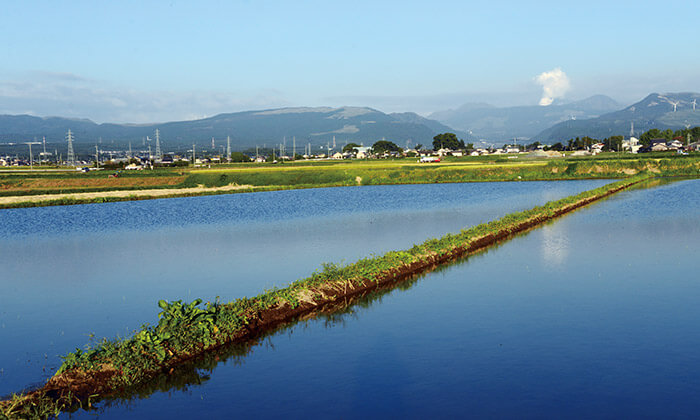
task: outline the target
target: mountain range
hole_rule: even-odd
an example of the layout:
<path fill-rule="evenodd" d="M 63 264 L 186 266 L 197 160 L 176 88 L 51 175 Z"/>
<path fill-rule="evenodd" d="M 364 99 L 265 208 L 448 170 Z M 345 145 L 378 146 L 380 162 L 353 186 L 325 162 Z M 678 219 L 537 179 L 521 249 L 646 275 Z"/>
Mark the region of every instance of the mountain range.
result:
<path fill-rule="evenodd" d="M 652 128 L 657 128 L 661 130 L 683 128 L 687 125 L 694 127 L 700 125 L 700 107 L 698 103 L 700 99 L 700 93 L 652 93 L 642 100 L 621 110 L 605 114 L 595 118 L 584 120 L 569 120 L 556 124 L 534 136 L 533 139 L 548 144 L 573 138 L 586 136 L 601 139 L 614 135 L 629 135 L 633 124 L 635 134 L 638 135 Z"/>
<path fill-rule="evenodd" d="M 259 146 L 273 147 L 285 141 L 289 148 L 294 138 L 299 149 L 304 145 L 320 146 L 332 143 L 335 136 L 336 143 L 342 145 L 348 142 L 371 144 L 384 138 L 401 146 L 432 143 L 432 138 L 437 134 L 456 130 L 439 122 L 430 120 L 413 113 L 386 114 L 368 107 L 346 107 L 338 108 L 316 107 L 312 108 L 287 108 L 220 114 L 212 117 L 197 120 L 138 125 L 130 124 L 95 123 L 89 120 L 53 117 L 43 118 L 25 115 L 0 115 L 0 141 L 22 142 L 28 139 L 46 136 L 47 142 L 63 142 L 68 128 L 73 132 L 76 145 L 86 144 L 92 147 L 99 142 L 124 147 L 130 140 L 136 146 L 145 145 L 147 136 L 153 141 L 155 129 L 159 129 L 162 147 L 167 150 L 180 150 L 196 143 L 198 149 L 210 149 L 212 136 L 216 139 L 217 148 L 226 143 L 226 137 L 231 136 L 232 149 L 239 150 Z M 457 131 L 456 134 L 465 140 L 471 139 L 467 133 Z"/>
<path fill-rule="evenodd" d="M 622 106 L 614 100 L 604 95 L 596 95 L 583 100 L 567 103 L 557 103 L 547 106 L 535 106 L 497 107 L 483 103 L 470 103 L 453 110 L 440 111 L 432 113 L 429 117 L 454 128 L 464 130 L 478 138 L 497 143 L 509 142 L 515 138 L 522 139 L 529 139 L 546 129 L 560 122 L 574 119 L 579 120 L 594 118 L 609 112 L 619 110 Z"/>
<path fill-rule="evenodd" d="M 230 135 L 233 150 L 243 150 L 261 146 L 274 147 L 286 141 L 287 151 L 295 140 L 298 151 L 308 144 L 317 148 L 333 142 L 340 146 L 350 142 L 369 145 L 384 138 L 402 147 L 412 147 L 420 143 L 429 147 L 435 134 L 453 132 L 466 142 L 480 146 L 490 143 L 501 144 L 516 139 L 552 144 L 577 137 L 589 136 L 601 139 L 614 135 L 628 135 L 633 123 L 636 135 L 651 128 L 674 129 L 700 125 L 700 109 L 697 105 L 700 93 L 653 93 L 637 103 L 624 108 L 607 96 L 597 95 L 581 101 L 547 106 L 527 106 L 499 108 L 485 104 L 467 104 L 455 110 L 437 112 L 426 118 L 411 112 L 387 114 L 368 107 L 298 107 L 220 114 L 209 118 L 153 124 L 98 124 L 87 119 L 45 118 L 26 115 L 0 115 L 0 153 L 17 153 L 17 148 L 6 143 L 18 144 L 45 136 L 49 149 L 66 149 L 65 135 L 69 128 L 74 134 L 76 152 L 94 152 L 94 144 L 102 144 L 101 149 L 124 149 L 132 142 L 135 150 L 154 145 L 154 132 L 159 128 L 162 150 L 181 152 L 196 143 L 197 150 L 221 151 Z M 217 141 L 212 150 L 212 137 Z M 453 129 L 466 128 L 468 132 Z"/>

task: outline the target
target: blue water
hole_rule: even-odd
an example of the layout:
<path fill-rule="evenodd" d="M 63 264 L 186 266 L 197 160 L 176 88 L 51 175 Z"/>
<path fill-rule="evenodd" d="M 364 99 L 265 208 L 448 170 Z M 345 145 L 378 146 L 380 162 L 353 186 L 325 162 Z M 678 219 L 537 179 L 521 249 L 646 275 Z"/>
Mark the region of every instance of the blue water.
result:
<path fill-rule="evenodd" d="M 87 344 L 91 333 L 98 338 L 129 334 L 146 322 L 156 322 L 158 299 L 213 300 L 219 295 L 223 301 L 254 295 L 274 286 L 282 286 L 311 274 L 325 262 L 352 261 L 370 254 L 411 247 L 415 243 L 491 219 L 517 209 L 524 209 L 543 202 L 600 185 L 605 181 L 553 183 L 511 183 L 412 185 L 316 189 L 70 206 L 0 210 L 0 344 L 0 396 L 46 381 L 61 363 L 59 356 Z"/>
<path fill-rule="evenodd" d="M 700 389 L 700 332 L 695 328 L 700 287 L 698 276 L 700 181 L 694 180 L 623 192 L 467 260 L 421 278 L 407 290 L 398 289 L 331 321 L 323 317 L 297 324 L 264 340 L 247 355 L 217 364 L 207 381 L 111 407 L 100 413 L 103 417 L 227 416 L 284 417 L 433 417 L 437 416 L 544 417 L 693 416 L 700 407 L 695 397 Z M 275 224 L 266 212 L 260 222 L 229 217 L 189 216 L 191 199 L 168 220 L 153 216 L 161 228 L 140 230 L 135 222 L 83 230 L 77 225 L 46 228 L 38 221 L 0 241 L 3 271 L 25 281 L 11 281 L 3 275 L 3 287 L 11 293 L 2 297 L 2 394 L 42 379 L 40 352 L 79 345 L 88 339 L 80 334 L 98 327 L 115 332 L 155 318 L 154 300 L 189 289 L 203 297 L 253 294 L 272 284 L 282 285 L 315 269 L 322 262 L 409 247 L 412 243 L 579 190 L 593 188 L 601 183 L 570 182 L 562 183 L 462 184 L 295 191 L 285 193 L 326 194 L 331 208 L 309 205 L 313 219 L 297 213 Z M 294 202 L 316 198 L 291 195 L 271 201 L 293 214 Z M 91 266 L 81 265 L 72 273 L 67 256 L 93 258 Z M 130 271 L 135 260 L 144 275 L 135 280 L 113 275 Z M 243 204 L 197 203 L 197 209 L 235 207 Z M 21 224 L 18 212 L 2 225 Z M 16 343 L 28 356 L 26 363 L 17 349 L 4 343 Z M 187 260 L 194 253 L 194 269 L 187 271 Z M 203 198 L 237 200 L 242 195 Z M 385 200 L 376 208 L 375 189 Z M 140 210 L 118 210 L 138 218 Z M 118 204 L 160 205 L 155 201 Z M 72 339 L 56 339 L 59 329 Z M 48 305 L 37 311 L 36 298 Z M 46 255 L 53 255 L 53 264 L 46 263 Z"/>

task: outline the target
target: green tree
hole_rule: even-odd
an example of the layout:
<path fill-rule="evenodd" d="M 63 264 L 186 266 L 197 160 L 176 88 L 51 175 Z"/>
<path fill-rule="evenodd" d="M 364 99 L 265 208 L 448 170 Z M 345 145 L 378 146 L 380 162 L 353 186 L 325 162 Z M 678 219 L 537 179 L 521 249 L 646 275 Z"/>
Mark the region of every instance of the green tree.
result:
<path fill-rule="evenodd" d="M 402 149 L 397 146 L 396 144 L 390 141 L 381 140 L 374 143 L 372 147 L 373 152 L 377 154 L 382 154 L 386 152 L 400 152 Z"/>
<path fill-rule="evenodd" d="M 343 147 L 342 150 L 343 153 L 352 152 L 357 152 L 356 148 L 361 147 L 361 146 L 355 143 L 349 143 Z"/>
<path fill-rule="evenodd" d="M 581 147 L 584 149 L 590 149 L 590 148 L 593 144 L 598 143 L 598 140 L 592 138 L 588 136 L 586 136 L 581 139 Z"/>
<path fill-rule="evenodd" d="M 231 161 L 234 162 L 249 162 L 252 160 L 248 156 L 240 152 L 232 152 L 231 155 Z"/>
<path fill-rule="evenodd" d="M 604 146 L 604 150 L 613 151 L 620 151 L 622 148 L 623 136 L 621 135 L 615 135 L 617 136 L 612 136 L 603 140 Z"/>
<path fill-rule="evenodd" d="M 417 151 L 420 151 L 422 149 L 423 145 L 424 144 L 418 143 L 415 147 L 416 152 Z"/>
<path fill-rule="evenodd" d="M 456 134 L 448 132 L 447 133 L 437 134 L 433 139 L 433 149 L 438 150 L 442 148 L 445 148 L 453 150 L 460 149 L 464 149 L 465 147 L 464 141 L 457 138 Z"/>
<path fill-rule="evenodd" d="M 642 144 L 642 145 L 647 146 L 649 145 L 652 139 L 658 138 L 662 138 L 663 136 L 662 132 L 658 129 L 654 128 L 645 132 L 641 135 L 639 139 Z"/>
<path fill-rule="evenodd" d="M 550 147 L 550 150 L 558 151 L 562 151 L 564 148 L 563 144 L 560 142 L 558 142 L 554 144 Z"/>
<path fill-rule="evenodd" d="M 542 144 L 538 141 L 536 141 L 526 146 L 526 150 L 535 150 Z"/>

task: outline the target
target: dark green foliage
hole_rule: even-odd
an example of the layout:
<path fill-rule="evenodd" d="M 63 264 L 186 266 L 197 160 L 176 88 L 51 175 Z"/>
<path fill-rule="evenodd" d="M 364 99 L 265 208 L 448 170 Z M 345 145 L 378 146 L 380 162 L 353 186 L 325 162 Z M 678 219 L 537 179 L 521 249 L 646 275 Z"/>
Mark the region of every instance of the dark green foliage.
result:
<path fill-rule="evenodd" d="M 251 161 L 250 157 L 240 152 L 232 152 L 231 155 L 231 161 L 234 162 L 251 162 Z"/>
<path fill-rule="evenodd" d="M 402 150 L 396 144 L 390 141 L 381 140 L 373 143 L 372 149 L 375 154 L 380 154 L 396 152 L 400 152 Z"/>
<path fill-rule="evenodd" d="M 437 134 L 433 139 L 433 149 L 436 150 L 442 149 L 444 148 L 454 150 L 460 149 L 464 149 L 465 147 L 464 141 L 457 138 L 456 134 L 448 132 L 447 133 Z"/>
<path fill-rule="evenodd" d="M 362 146 L 352 142 L 347 144 L 342 148 L 342 152 L 347 152 L 356 151 L 356 147 L 357 148 Z"/>

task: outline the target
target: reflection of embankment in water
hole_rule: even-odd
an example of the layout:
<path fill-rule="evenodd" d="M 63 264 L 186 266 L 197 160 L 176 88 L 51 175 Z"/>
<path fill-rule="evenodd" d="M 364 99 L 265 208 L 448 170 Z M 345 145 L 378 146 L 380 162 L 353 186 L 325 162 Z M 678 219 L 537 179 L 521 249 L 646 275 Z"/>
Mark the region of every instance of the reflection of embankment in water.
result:
<path fill-rule="evenodd" d="M 291 330 L 300 324 L 321 320 L 326 328 L 332 328 L 343 325 L 348 321 L 348 317 L 356 317 L 360 310 L 369 308 L 377 303 L 381 303 L 384 297 L 395 291 L 411 289 L 427 275 L 451 270 L 463 264 L 475 261 L 504 245 L 515 237 L 524 236 L 541 227 L 551 233 L 549 240 L 545 237 L 543 252 L 549 252 L 548 257 L 555 258 L 560 251 L 556 249 L 562 234 L 556 223 L 561 219 L 575 213 L 576 210 L 510 235 L 472 253 L 452 259 L 442 264 L 433 265 L 418 273 L 390 282 L 382 284 L 376 288 L 346 298 L 341 301 L 324 304 L 311 311 L 275 326 L 258 331 L 254 336 L 244 342 L 230 343 L 211 350 L 159 374 L 149 381 L 136 387 L 120 390 L 109 397 L 92 401 L 91 407 L 83 406 L 75 406 L 66 411 L 76 412 L 80 409 L 105 411 L 112 407 L 130 407 L 136 400 L 145 399 L 158 392 L 188 391 L 192 388 L 208 382 L 219 363 L 242 365 L 257 346 L 266 345 L 274 349 L 271 340 L 276 334 Z M 655 187 L 673 181 L 659 180 L 652 180 L 645 188 Z M 611 198 L 607 197 L 587 205 L 593 205 Z"/>
<path fill-rule="evenodd" d="M 383 284 L 378 288 L 346 298 L 342 301 L 325 304 L 312 311 L 272 328 L 265 329 L 246 341 L 237 343 L 230 343 L 204 353 L 152 378 L 152 380 L 137 387 L 121 390 L 110 398 L 100 399 L 91 402 L 90 406 L 75 406 L 65 411 L 74 412 L 81 410 L 102 412 L 114 407 L 132 407 L 135 401 L 148 398 L 152 395 L 160 392 L 165 393 L 175 391 L 189 392 L 190 388 L 205 384 L 210 380 L 219 363 L 238 365 L 242 365 L 255 348 L 263 345 L 273 349 L 272 338 L 286 331 L 291 333 L 295 327 L 302 327 L 313 321 L 321 322 L 326 329 L 345 325 L 349 319 L 356 318 L 360 312 L 382 302 L 385 297 L 396 291 L 406 291 L 411 289 L 429 274 L 447 271 L 469 262 L 475 261 L 503 245 L 514 236 L 526 235 L 529 231 L 516 234 L 493 245 L 466 256 L 454 260 L 447 264 L 436 265 L 427 270 L 395 282 Z"/>
<path fill-rule="evenodd" d="M 646 189 L 654 188 L 685 180 L 698 179 L 693 177 L 657 177 L 653 178 L 650 178 L 628 187 L 627 191 L 632 191 Z"/>
<path fill-rule="evenodd" d="M 568 232 L 566 230 L 566 224 L 558 223 L 558 220 L 551 220 L 541 224 L 543 240 L 542 244 L 542 253 L 543 261 L 552 266 L 561 267 L 568 257 L 570 245 Z M 695 178 L 661 177 L 646 180 L 628 187 L 626 191 L 627 193 L 659 187 L 680 181 Z M 598 203 L 621 198 L 617 194 L 600 199 Z"/>

